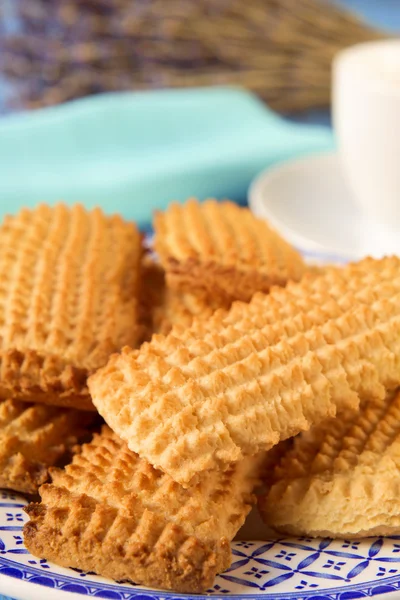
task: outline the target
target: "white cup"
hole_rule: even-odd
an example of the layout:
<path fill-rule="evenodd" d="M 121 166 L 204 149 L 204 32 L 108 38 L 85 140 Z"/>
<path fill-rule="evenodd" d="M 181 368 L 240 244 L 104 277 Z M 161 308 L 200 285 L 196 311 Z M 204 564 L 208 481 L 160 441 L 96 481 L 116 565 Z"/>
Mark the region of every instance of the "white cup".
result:
<path fill-rule="evenodd" d="M 395 39 L 363 43 L 343 50 L 335 57 L 333 65 L 333 118 L 339 152 L 345 172 L 353 192 L 355 200 L 366 219 L 365 231 L 369 237 L 374 230 L 375 247 L 369 246 L 370 254 L 381 254 L 391 252 L 400 253 L 400 40 Z"/>

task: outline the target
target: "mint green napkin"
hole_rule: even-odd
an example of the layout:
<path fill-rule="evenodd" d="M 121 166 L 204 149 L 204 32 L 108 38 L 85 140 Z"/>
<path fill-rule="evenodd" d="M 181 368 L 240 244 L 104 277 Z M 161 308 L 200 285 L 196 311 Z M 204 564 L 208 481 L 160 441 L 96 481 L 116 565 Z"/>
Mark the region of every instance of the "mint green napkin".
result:
<path fill-rule="evenodd" d="M 294 124 L 285 121 L 270 110 L 254 96 L 242 90 L 230 88 L 205 88 L 201 89 L 108 94 L 86 98 L 63 105 L 0 119 L 0 213 L 14 212 L 21 206 L 32 206 L 39 201 L 53 202 L 62 199 L 68 202 L 82 201 L 88 206 L 99 204 L 108 212 L 118 212 L 146 227 L 155 208 L 163 208 L 173 199 L 182 201 L 189 196 L 204 198 L 208 196 L 225 197 L 243 201 L 252 178 L 265 167 L 293 156 L 327 150 L 333 147 L 332 134 L 328 128 Z"/>

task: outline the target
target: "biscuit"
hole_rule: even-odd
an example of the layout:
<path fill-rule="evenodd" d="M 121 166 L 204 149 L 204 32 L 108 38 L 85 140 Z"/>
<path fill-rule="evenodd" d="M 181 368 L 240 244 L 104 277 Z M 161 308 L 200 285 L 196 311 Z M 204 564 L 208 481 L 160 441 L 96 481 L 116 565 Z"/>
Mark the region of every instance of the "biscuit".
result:
<path fill-rule="evenodd" d="M 340 269 L 329 268 L 319 278 L 312 274 L 285 288 L 274 288 L 269 295 L 257 294 L 249 304 L 235 302 L 228 313 L 218 311 L 208 320 L 196 320 L 188 330 L 174 330 L 167 336 L 155 336 L 134 353 L 128 348 L 111 357 L 107 365 L 91 377 L 88 382 L 93 402 L 110 427 L 127 442 L 131 449 L 185 486 L 198 474 L 210 469 L 222 468 L 249 455 L 266 450 L 342 409 L 357 409 L 360 400 L 385 398 L 385 388 L 392 389 L 400 385 L 400 258 L 372 259 Z"/>
<path fill-rule="evenodd" d="M 93 412 L 86 412 L 45 405 L 31 405 L 21 401 L 10 400 L 0 401 L 0 487 L 11 489 L 24 493 L 33 494 L 37 492 L 39 486 L 48 479 L 48 468 L 66 458 L 76 444 L 88 435 L 95 420 L 96 416 Z"/>
<path fill-rule="evenodd" d="M 255 499 L 253 491 L 259 480 L 263 457 L 249 458 L 222 473 L 214 472 L 195 486 L 186 490 L 132 452 L 108 427 L 104 427 L 101 435 L 95 435 L 92 442 L 83 446 L 82 450 L 64 470 L 52 470 L 53 483 L 41 486 L 41 504 L 30 504 L 27 510 L 31 520 L 24 527 L 25 545 L 33 554 L 61 565 L 87 570 L 118 580 L 130 580 L 143 585 L 191 593 L 205 591 L 212 585 L 215 575 L 229 566 L 231 561 L 230 542 L 244 521 Z"/>
<path fill-rule="evenodd" d="M 283 533 L 291 535 L 324 536 L 336 538 L 400 535 L 400 393 L 390 394 L 380 403 L 365 403 L 360 412 L 344 413 L 338 418 L 328 420 L 295 438 L 292 448 L 279 458 L 267 481 L 268 492 L 258 500 L 260 511 L 266 523 Z"/>
<path fill-rule="evenodd" d="M 174 326 L 186 328 L 190 326 L 195 318 L 207 319 L 219 308 L 229 309 L 231 303 L 220 298 L 212 298 L 200 291 L 194 293 L 184 292 L 167 287 L 165 280 L 165 274 L 160 264 L 156 262 L 148 256 L 145 256 L 142 265 L 142 299 L 141 303 L 142 319 L 145 329 L 144 341 L 149 341 L 154 333 L 168 334 Z"/>
<path fill-rule="evenodd" d="M 154 219 L 155 239 L 155 249 L 167 274 L 167 282 L 169 287 L 192 293 L 196 290 L 200 290 L 214 299 L 219 296 L 231 302 L 236 299 L 248 301 L 256 291 L 268 292 L 272 285 L 285 285 L 289 279 L 299 280 L 305 269 L 305 265 L 300 255 L 267 224 L 265 220 L 256 218 L 250 211 L 231 202 L 219 202 L 211 199 L 201 203 L 194 199 L 189 199 L 184 205 L 172 203 L 165 212 L 157 212 Z"/>
<path fill-rule="evenodd" d="M 195 319 L 209 319 L 218 309 L 226 311 L 230 306 L 230 302 L 221 298 L 212 298 L 201 292 L 194 294 L 175 290 L 168 288 L 165 291 L 163 304 L 156 309 L 154 315 L 154 329 L 155 333 L 167 334 L 175 327 L 186 329 L 192 325 Z"/>
<path fill-rule="evenodd" d="M 159 263 L 152 257 L 150 253 L 145 252 L 142 258 L 140 268 L 140 278 L 141 280 L 139 302 L 139 321 L 141 328 L 140 342 L 149 341 L 155 332 L 156 324 L 156 314 L 161 314 L 161 308 L 164 302 L 165 288 L 165 274 L 163 269 Z M 157 322 L 158 327 L 158 321 L 162 320 L 161 316 Z"/>
<path fill-rule="evenodd" d="M 217 310 L 221 310 L 228 311 L 233 302 L 218 296 L 214 297 L 209 296 L 205 293 L 198 290 L 195 293 L 185 292 L 165 287 L 163 299 L 160 305 L 155 307 L 154 314 L 154 333 L 159 333 L 166 335 L 170 332 L 173 327 L 180 327 L 187 328 L 191 326 L 196 319 L 205 320 L 209 319 Z M 306 265 L 306 272 L 315 275 L 321 275 L 324 271 L 324 267 L 310 265 Z"/>
<path fill-rule="evenodd" d="M 70 208 L 62 204 L 51 207 L 42 204 L 33 210 L 23 209 L 15 216 L 7 216 L 0 228 L 0 398 L 11 398 L 93 410 L 86 383 L 88 374 L 105 364 L 110 354 L 127 344 L 135 347 L 137 340 L 137 304 L 138 268 L 141 252 L 141 237 L 135 225 L 124 221 L 118 216 L 105 216 L 100 209 L 88 211 L 78 204 Z"/>

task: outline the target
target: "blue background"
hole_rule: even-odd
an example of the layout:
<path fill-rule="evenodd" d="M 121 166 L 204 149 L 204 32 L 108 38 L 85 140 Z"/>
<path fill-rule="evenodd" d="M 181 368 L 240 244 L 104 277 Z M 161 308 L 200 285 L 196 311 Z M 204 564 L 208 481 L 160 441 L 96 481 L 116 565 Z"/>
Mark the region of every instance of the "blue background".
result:
<path fill-rule="evenodd" d="M 336 4 L 341 5 L 359 14 L 368 22 L 377 27 L 385 29 L 391 32 L 400 32 L 400 0 L 334 0 Z M 325 110 L 311 110 L 290 119 L 297 122 L 312 123 L 331 124 L 330 113 Z"/>

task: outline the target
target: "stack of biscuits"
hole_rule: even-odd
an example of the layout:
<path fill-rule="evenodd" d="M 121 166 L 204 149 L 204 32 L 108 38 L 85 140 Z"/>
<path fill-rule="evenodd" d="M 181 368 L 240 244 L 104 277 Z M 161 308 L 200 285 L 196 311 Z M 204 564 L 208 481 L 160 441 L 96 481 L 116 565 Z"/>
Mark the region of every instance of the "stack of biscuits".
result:
<path fill-rule="evenodd" d="M 230 543 L 256 503 L 266 524 L 283 534 L 342 537 L 400 533 L 400 393 L 400 258 L 367 259 L 342 267 L 310 268 L 296 251 L 262 220 L 230 202 L 188 200 L 154 216 L 154 254 L 147 252 L 136 224 L 80 206 L 42 205 L 5 218 L 0 228 L 0 486 L 34 496 L 26 510 L 30 518 L 24 529 L 25 545 L 34 555 L 68 566 L 152 587 L 195 593 L 211 588 L 215 575 L 230 566 Z"/>

